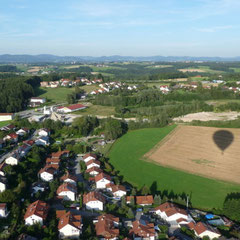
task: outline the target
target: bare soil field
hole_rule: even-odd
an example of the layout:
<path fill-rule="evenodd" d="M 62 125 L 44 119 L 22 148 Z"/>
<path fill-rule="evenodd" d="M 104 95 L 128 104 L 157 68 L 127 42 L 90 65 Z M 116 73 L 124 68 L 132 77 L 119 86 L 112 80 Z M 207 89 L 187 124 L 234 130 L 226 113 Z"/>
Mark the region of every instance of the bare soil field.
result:
<path fill-rule="evenodd" d="M 237 183 L 240 184 L 240 129 L 227 129 L 207 127 L 183 126 L 179 126 L 143 157 L 148 160 L 164 166 L 170 167 L 206 177 L 210 178 Z"/>
<path fill-rule="evenodd" d="M 40 71 L 42 68 L 43 67 L 39 67 L 35 66 L 37 67 L 32 67 L 27 71 L 30 73 L 32 73 Z"/>
<path fill-rule="evenodd" d="M 200 69 L 195 68 L 197 69 L 179 69 L 179 71 L 184 72 L 197 72 L 202 73 L 207 71 Z"/>
<path fill-rule="evenodd" d="M 193 120 L 206 121 L 224 121 L 233 120 L 237 119 L 240 115 L 240 113 L 232 111 L 233 112 L 224 112 L 220 113 L 210 112 L 202 112 L 189 114 L 179 117 L 173 119 L 174 121 L 179 122 L 179 121 L 186 122 L 192 122 Z"/>

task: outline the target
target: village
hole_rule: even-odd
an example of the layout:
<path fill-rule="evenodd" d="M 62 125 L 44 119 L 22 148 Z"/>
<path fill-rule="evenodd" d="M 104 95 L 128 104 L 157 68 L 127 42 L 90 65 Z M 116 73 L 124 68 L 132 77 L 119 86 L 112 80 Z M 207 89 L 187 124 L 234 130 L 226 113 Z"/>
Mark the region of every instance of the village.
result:
<path fill-rule="evenodd" d="M 31 226 L 40 234 L 43 229 L 53 221 L 57 228 L 55 234 L 62 239 L 90 239 L 90 236 L 95 236 L 99 239 L 147 239 L 151 240 L 158 239 L 225 239 L 216 227 L 229 227 L 235 224 L 225 217 L 216 215 L 189 207 L 187 196 L 185 205 L 176 204 L 144 186 L 138 190 L 123 180 L 114 170 L 105 156 L 98 152 L 89 152 L 78 154 L 65 149 L 50 148 L 57 143 L 51 134 L 52 130 L 44 128 L 34 129 L 29 129 L 25 127 L 19 127 L 12 124 L 0 128 L 4 136 L 1 142 L 1 150 L 8 149 L 1 157 L 0 174 L 0 192 L 15 191 L 11 186 L 17 186 L 21 192 L 24 188 L 19 182 L 18 178 L 12 179 L 12 174 L 18 175 L 17 170 L 19 165 L 32 167 L 35 171 L 31 173 L 37 181 L 25 180 L 25 185 L 31 187 L 24 190 L 30 193 L 18 199 L 24 207 L 18 215 L 18 222 L 25 225 L 25 232 L 16 239 L 39 239 L 35 236 L 29 236 Z M 13 229 L 9 228 L 2 219 L 14 219 L 12 211 L 13 207 L 10 202 L 0 202 L 0 213 L 1 239 L 9 235 Z M 33 167 L 30 163 L 34 161 L 32 153 L 33 150 L 41 153 L 42 159 Z M 25 167 L 26 175 L 29 170 Z"/>

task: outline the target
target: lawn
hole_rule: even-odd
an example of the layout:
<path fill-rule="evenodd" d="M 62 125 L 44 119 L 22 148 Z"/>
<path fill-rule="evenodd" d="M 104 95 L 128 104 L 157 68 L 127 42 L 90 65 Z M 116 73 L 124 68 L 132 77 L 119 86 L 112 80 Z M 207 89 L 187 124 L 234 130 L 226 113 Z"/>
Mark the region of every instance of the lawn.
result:
<path fill-rule="evenodd" d="M 66 88 L 62 87 L 56 88 L 44 88 L 40 87 L 40 88 L 35 89 L 36 96 L 46 98 L 48 100 L 53 103 L 57 103 L 66 102 L 66 98 L 68 94 L 73 92 L 76 89 L 72 88 Z"/>
<path fill-rule="evenodd" d="M 7 125 L 11 123 L 11 121 L 1 121 L 0 124 L 0 128 Z"/>
<path fill-rule="evenodd" d="M 201 177 L 173 169 L 164 167 L 142 160 L 142 156 L 155 146 L 160 141 L 174 129 L 175 125 L 162 128 L 146 129 L 131 131 L 116 141 L 109 153 L 110 161 L 117 170 L 119 170 L 121 175 L 123 175 L 125 180 L 140 188 L 145 184 L 150 187 L 156 180 L 158 190 L 162 191 L 166 190 L 169 192 L 173 191 L 176 194 L 180 194 L 184 193 L 188 194 L 194 207 L 198 207 L 204 209 L 221 208 L 227 194 L 233 192 L 240 191 L 240 186 L 238 185 Z"/>
<path fill-rule="evenodd" d="M 102 116 L 110 116 L 115 114 L 115 110 L 114 107 L 106 106 L 96 105 L 92 105 L 87 108 L 86 109 L 74 112 L 73 114 L 86 115 L 92 115 L 97 116 L 95 115 Z"/>

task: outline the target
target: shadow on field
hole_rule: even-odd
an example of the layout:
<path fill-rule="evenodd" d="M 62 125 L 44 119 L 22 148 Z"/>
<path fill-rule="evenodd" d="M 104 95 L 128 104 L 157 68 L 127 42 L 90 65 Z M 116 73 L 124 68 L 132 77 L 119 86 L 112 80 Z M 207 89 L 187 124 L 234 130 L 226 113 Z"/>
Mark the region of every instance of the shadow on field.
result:
<path fill-rule="evenodd" d="M 230 131 L 224 130 L 218 130 L 220 131 L 216 131 L 213 135 L 213 139 L 218 148 L 223 152 L 231 145 L 234 140 L 234 136 Z"/>

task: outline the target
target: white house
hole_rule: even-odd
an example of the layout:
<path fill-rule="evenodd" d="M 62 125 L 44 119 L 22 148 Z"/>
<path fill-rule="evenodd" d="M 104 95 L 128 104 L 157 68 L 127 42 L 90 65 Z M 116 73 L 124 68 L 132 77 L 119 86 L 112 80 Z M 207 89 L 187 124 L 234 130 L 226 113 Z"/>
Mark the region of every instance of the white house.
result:
<path fill-rule="evenodd" d="M 19 154 L 15 153 L 12 154 L 12 155 L 7 158 L 6 157 L 5 163 L 9 165 L 13 165 L 11 166 L 15 165 L 18 165 L 20 158 Z"/>
<path fill-rule="evenodd" d="M 106 187 L 106 185 L 110 183 L 111 183 L 111 177 L 108 175 L 104 173 L 102 173 L 98 174 L 97 176 L 95 176 L 94 180 L 96 184 L 96 188 L 99 189 L 107 188 Z"/>
<path fill-rule="evenodd" d="M 69 173 L 68 171 L 64 176 L 61 177 L 61 180 L 66 183 L 70 183 L 74 185 L 77 185 L 77 177 L 70 174 Z"/>
<path fill-rule="evenodd" d="M 86 163 L 87 169 L 89 169 L 93 167 L 101 168 L 100 167 L 100 162 L 97 160 L 91 160 Z"/>
<path fill-rule="evenodd" d="M 103 211 L 104 205 L 106 201 L 105 197 L 98 192 L 90 192 L 88 193 L 83 195 L 83 202 L 86 207 L 86 209 L 91 210 L 98 210 Z"/>
<path fill-rule="evenodd" d="M 42 136 L 40 137 L 35 140 L 35 144 L 39 146 L 40 145 L 44 146 L 48 146 L 49 144 L 49 137 L 47 136 Z"/>
<path fill-rule="evenodd" d="M 219 231 L 215 228 L 202 222 L 199 222 L 196 224 L 192 222 L 188 224 L 188 227 L 193 230 L 198 237 L 202 238 L 206 236 L 210 238 L 210 239 L 214 239 L 214 238 L 218 239 L 221 235 Z"/>
<path fill-rule="evenodd" d="M 54 179 L 54 175 L 57 173 L 58 169 L 58 165 L 54 166 L 56 165 L 46 165 L 44 168 L 40 169 L 39 173 L 38 173 L 40 177 L 43 181 L 48 182 L 52 181 Z"/>
<path fill-rule="evenodd" d="M 50 134 L 50 130 L 45 128 L 41 128 L 43 129 L 39 129 L 38 134 L 40 136 L 49 136 Z"/>
<path fill-rule="evenodd" d="M 111 184 L 106 185 L 108 191 L 112 192 L 112 193 L 115 198 L 120 198 L 126 195 L 127 193 L 126 189 L 125 187 L 121 185 L 117 185 L 113 184 L 109 183 Z"/>
<path fill-rule="evenodd" d="M 60 238 L 78 239 L 82 232 L 82 220 L 81 215 L 74 214 L 70 212 L 67 212 L 60 216 L 59 219 L 58 227 L 59 233 Z"/>
<path fill-rule="evenodd" d="M 7 180 L 5 177 L 1 176 L 0 177 L 0 192 L 2 192 L 6 190 L 6 186 Z"/>
<path fill-rule="evenodd" d="M 81 104 L 75 104 L 73 105 L 72 105 L 64 107 L 58 107 L 57 112 L 64 113 L 70 113 L 76 111 L 81 110 L 86 108 L 87 107 Z"/>
<path fill-rule="evenodd" d="M 43 221 L 46 220 L 49 208 L 49 205 L 43 201 L 39 200 L 38 200 L 33 203 L 29 205 L 24 216 L 25 224 L 28 225 L 32 225 L 38 223 L 42 225 L 43 225 Z"/>
<path fill-rule="evenodd" d="M 75 201 L 76 197 L 77 190 L 76 186 L 70 183 L 66 182 L 67 183 L 64 183 L 58 187 L 57 191 L 57 195 L 61 197 L 65 200 Z"/>
<path fill-rule="evenodd" d="M 14 114 L 12 113 L 0 113 L 0 122 L 5 121 L 9 121 L 13 120 L 14 116 Z"/>
<path fill-rule="evenodd" d="M 95 176 L 103 172 L 102 169 L 101 169 L 98 167 L 90 167 L 92 168 L 88 168 L 86 171 L 86 173 L 90 174 L 91 176 Z"/>
<path fill-rule="evenodd" d="M 132 234 L 134 240 L 139 240 L 143 239 L 146 240 L 153 240 L 157 239 L 156 233 L 155 232 L 154 225 L 153 223 L 149 223 L 145 221 L 145 223 L 144 224 L 137 220 L 132 223 L 132 229 L 130 230 Z"/>
<path fill-rule="evenodd" d="M 5 203 L 0 203 L 0 218 L 4 218 L 7 217 L 8 214 L 7 209 L 7 204 Z"/>
<path fill-rule="evenodd" d="M 188 214 L 186 210 L 180 208 L 176 205 L 172 203 L 167 202 L 165 203 L 164 203 L 154 209 L 155 214 L 159 215 L 160 217 L 166 221 L 171 225 L 177 227 L 181 227 L 181 224 L 187 224 L 194 221 L 190 215 Z"/>
<path fill-rule="evenodd" d="M 33 97 L 30 99 L 30 103 L 34 105 L 35 103 L 37 105 L 42 104 L 46 102 L 46 99 L 45 98 Z"/>
<path fill-rule="evenodd" d="M 26 128 L 22 128 L 17 131 L 16 132 L 17 135 L 22 136 L 27 135 L 25 134 L 29 133 L 29 129 Z"/>
<path fill-rule="evenodd" d="M 15 133 L 9 133 L 9 134 L 5 136 L 3 140 L 5 141 L 8 140 L 15 143 L 18 142 L 18 135 Z"/>
<path fill-rule="evenodd" d="M 83 158 L 84 162 L 86 163 L 91 160 L 97 160 L 97 156 L 94 154 L 89 153 L 89 154 L 84 155 Z"/>

